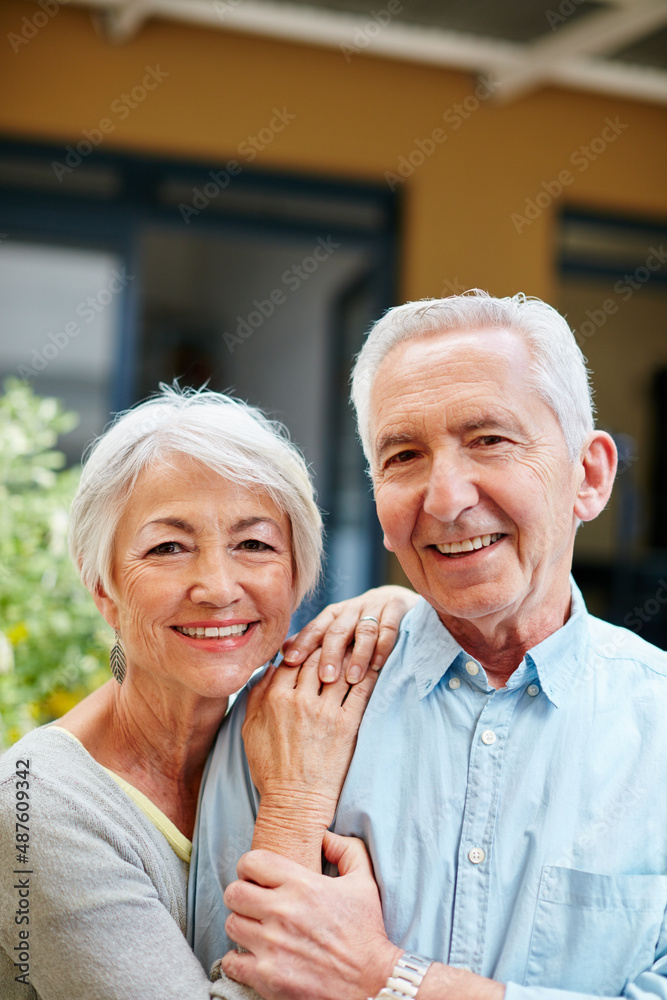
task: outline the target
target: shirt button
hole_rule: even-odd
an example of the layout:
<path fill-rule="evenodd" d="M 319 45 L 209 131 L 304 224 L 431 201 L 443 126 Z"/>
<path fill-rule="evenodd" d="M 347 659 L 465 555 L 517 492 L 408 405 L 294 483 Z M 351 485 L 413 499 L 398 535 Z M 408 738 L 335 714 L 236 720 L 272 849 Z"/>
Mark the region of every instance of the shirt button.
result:
<path fill-rule="evenodd" d="M 473 661 L 469 661 L 465 663 L 465 668 L 468 673 L 473 676 L 477 675 L 479 672 L 479 668 L 478 664 Z"/>
<path fill-rule="evenodd" d="M 539 694 L 540 689 L 538 685 L 534 684 L 530 684 L 526 689 L 529 696 L 534 697 Z"/>
<path fill-rule="evenodd" d="M 496 734 L 491 730 L 485 730 L 481 735 L 481 739 L 484 744 L 488 746 L 493 745 L 496 741 Z"/>
<path fill-rule="evenodd" d="M 451 677 L 448 683 L 450 689 L 455 690 L 459 688 L 461 684 L 461 680 L 457 677 Z"/>
<path fill-rule="evenodd" d="M 470 861 L 474 864 L 478 864 L 482 862 L 485 858 L 485 853 L 483 849 L 479 847 L 472 847 L 468 853 L 468 857 Z"/>

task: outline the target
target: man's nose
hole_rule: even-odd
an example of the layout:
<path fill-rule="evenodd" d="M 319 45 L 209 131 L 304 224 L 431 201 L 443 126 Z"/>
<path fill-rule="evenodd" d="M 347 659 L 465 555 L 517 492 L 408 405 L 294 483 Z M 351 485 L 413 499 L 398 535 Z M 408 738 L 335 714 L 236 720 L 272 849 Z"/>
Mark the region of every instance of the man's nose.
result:
<path fill-rule="evenodd" d="M 193 603 L 205 604 L 217 607 L 224 607 L 233 603 L 241 598 L 244 592 L 240 578 L 240 567 L 229 553 L 215 549 L 208 553 L 200 555 L 196 562 L 190 589 L 190 597 Z"/>
<path fill-rule="evenodd" d="M 474 480 L 472 471 L 463 457 L 449 453 L 441 453 L 433 456 L 424 498 L 423 507 L 425 512 L 443 522 L 455 522 L 463 512 L 475 506 L 479 500 L 479 490 Z"/>

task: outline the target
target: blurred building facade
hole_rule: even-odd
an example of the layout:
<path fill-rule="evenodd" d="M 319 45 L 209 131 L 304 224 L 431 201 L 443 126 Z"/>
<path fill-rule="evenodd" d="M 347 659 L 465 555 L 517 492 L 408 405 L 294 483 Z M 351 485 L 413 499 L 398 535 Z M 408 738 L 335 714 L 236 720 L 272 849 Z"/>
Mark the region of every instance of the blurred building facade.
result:
<path fill-rule="evenodd" d="M 193 24 L 185 0 L 151 16 L 121 18 L 121 4 L 9 0 L 0 7 L 2 101 L 0 105 L 0 374 L 28 377 L 38 392 L 58 395 L 83 415 L 79 435 L 63 442 L 73 460 L 114 411 L 153 391 L 161 379 L 231 390 L 286 422 L 311 463 L 327 520 L 329 562 L 325 598 L 339 599 L 399 571 L 386 563 L 346 397 L 350 363 L 371 320 L 394 302 L 481 287 L 501 296 L 521 291 L 541 296 L 567 314 L 593 371 L 600 424 L 617 436 L 623 458 L 614 500 L 602 517 L 578 533 L 576 573 L 594 610 L 666 643 L 667 537 L 661 510 L 667 455 L 667 183 L 667 88 L 660 90 L 665 31 L 655 11 L 638 36 L 607 42 L 618 57 L 617 74 L 565 58 L 556 66 L 552 50 L 570 32 L 570 54 L 586 40 L 573 29 L 611 4 L 496 4 L 477 14 L 477 33 L 489 49 L 477 57 L 460 3 L 429 4 L 463 32 L 458 67 L 427 58 L 428 3 L 317 3 L 321 16 L 351 16 L 352 22 L 320 22 L 324 34 L 263 31 L 239 20 L 243 0 L 192 1 Z M 532 44 L 532 57 L 510 73 L 500 57 L 510 44 Z M 412 58 L 399 48 L 398 25 L 416 45 Z M 434 52 L 442 27 L 431 13 Z M 503 8 L 510 41 L 496 22 Z M 245 0 L 246 20 L 258 4 Z M 540 79 L 540 58 L 552 73 Z"/>

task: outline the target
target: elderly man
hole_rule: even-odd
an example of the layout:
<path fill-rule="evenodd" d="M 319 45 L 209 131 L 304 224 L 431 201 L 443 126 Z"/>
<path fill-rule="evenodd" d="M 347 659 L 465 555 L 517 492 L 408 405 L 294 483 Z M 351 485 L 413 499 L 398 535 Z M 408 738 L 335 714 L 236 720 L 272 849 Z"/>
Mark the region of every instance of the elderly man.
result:
<path fill-rule="evenodd" d="M 565 320 L 546 303 L 521 296 L 500 300 L 476 293 L 403 305 L 388 312 L 372 329 L 355 367 L 353 394 L 386 546 L 395 552 L 422 601 L 409 614 L 367 709 L 335 820 L 335 832 L 364 839 L 381 897 L 385 931 L 369 862 L 361 843 L 326 834 L 325 851 L 342 875 L 330 880 L 263 851 L 242 858 L 238 880 L 227 889 L 228 932 L 249 954 L 229 953 L 223 968 L 267 995 L 294 1000 L 358 1000 L 376 995 L 424 1000 L 567 1000 L 567 995 L 667 997 L 667 797 L 658 790 L 667 757 L 667 656 L 633 634 L 590 617 L 569 573 L 578 524 L 596 518 L 609 498 L 617 460 L 610 435 L 595 429 L 585 363 Z M 253 818 L 244 821 L 240 812 L 223 820 L 219 843 L 247 841 Z M 232 773 L 238 767 L 230 736 L 225 759 Z M 234 879 L 223 853 L 220 881 Z"/>

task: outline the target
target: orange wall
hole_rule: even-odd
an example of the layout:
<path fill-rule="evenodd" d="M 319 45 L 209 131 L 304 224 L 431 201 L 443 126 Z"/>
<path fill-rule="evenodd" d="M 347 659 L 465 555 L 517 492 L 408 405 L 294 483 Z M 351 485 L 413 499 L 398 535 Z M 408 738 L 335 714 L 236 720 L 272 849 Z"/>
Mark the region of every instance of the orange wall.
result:
<path fill-rule="evenodd" d="M 448 136 L 401 187 L 405 199 L 401 298 L 414 298 L 464 287 L 478 285 L 500 295 L 521 290 L 554 300 L 556 279 L 553 269 L 553 205 L 518 235 L 510 217 L 562 170 L 569 168 L 575 178 L 559 202 L 667 218 L 667 187 L 663 170 L 667 157 L 667 107 L 555 89 L 541 91 L 504 108 L 485 101 L 455 132 L 442 115 L 472 92 L 474 81 L 465 74 L 356 55 L 347 63 L 342 52 L 163 22 L 149 22 L 131 42 L 113 47 L 95 35 L 89 11 L 64 6 L 29 42 L 13 52 L 8 36 L 40 8 L 22 0 L 6 0 L 0 9 L 0 35 L 5 49 L 0 68 L 0 131 L 9 136 L 69 143 L 110 115 L 115 127 L 104 146 L 223 162 L 237 155 L 238 144 L 268 124 L 275 106 L 297 116 L 256 159 L 252 166 L 379 181 L 437 127 Z M 573 151 L 602 133 L 605 117 L 617 118 L 629 127 L 582 173 L 568 161 Z M 123 122 L 109 111 L 113 102 L 140 82 L 148 65 L 170 74 Z"/>

